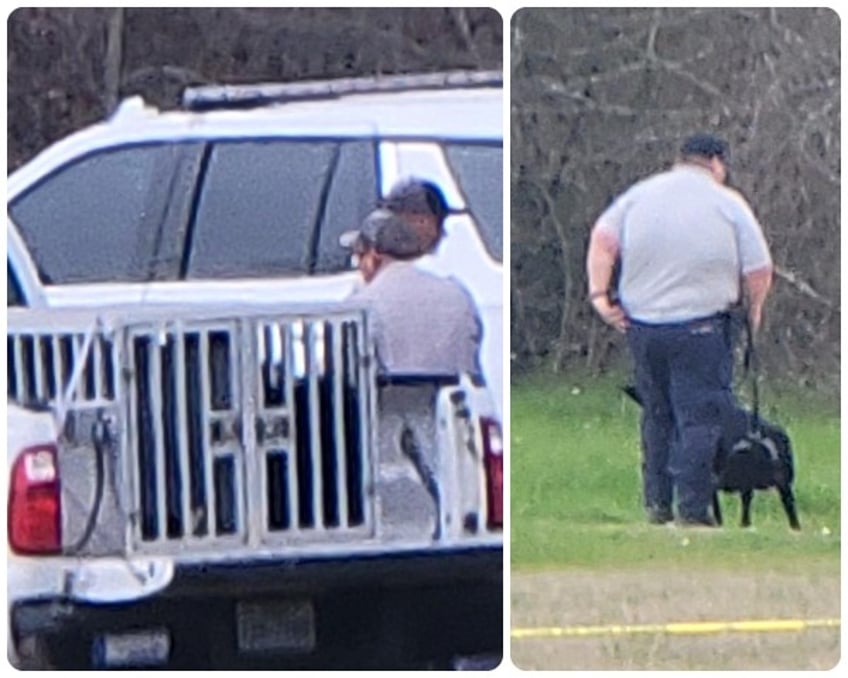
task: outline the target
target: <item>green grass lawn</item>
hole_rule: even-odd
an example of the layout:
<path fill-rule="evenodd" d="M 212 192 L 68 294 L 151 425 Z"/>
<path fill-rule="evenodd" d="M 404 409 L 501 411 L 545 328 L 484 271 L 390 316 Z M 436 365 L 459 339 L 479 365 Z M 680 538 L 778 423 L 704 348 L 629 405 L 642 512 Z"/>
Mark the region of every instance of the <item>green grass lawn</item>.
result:
<path fill-rule="evenodd" d="M 757 492 L 752 505 L 753 529 L 739 528 L 740 504 L 738 495 L 721 494 L 725 527 L 720 530 L 693 530 L 645 524 L 641 503 L 639 464 L 638 407 L 617 390 L 626 377 L 583 378 L 567 376 L 527 378 L 511 386 L 510 482 L 511 510 L 511 562 L 516 570 L 574 567 L 642 567 L 646 565 L 747 566 L 759 562 L 770 570 L 794 569 L 801 564 L 838 572 L 840 547 L 840 428 L 838 403 L 806 394 L 794 397 L 790 392 L 762 393 L 763 415 L 786 428 L 792 440 L 796 459 L 796 497 L 803 531 L 791 532 L 776 491 Z"/>

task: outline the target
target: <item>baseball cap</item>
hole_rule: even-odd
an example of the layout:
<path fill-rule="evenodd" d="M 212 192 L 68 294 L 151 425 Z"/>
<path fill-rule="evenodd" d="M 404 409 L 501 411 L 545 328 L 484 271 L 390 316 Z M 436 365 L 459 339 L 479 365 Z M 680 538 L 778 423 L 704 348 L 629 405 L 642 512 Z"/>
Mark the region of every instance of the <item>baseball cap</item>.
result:
<path fill-rule="evenodd" d="M 373 247 L 377 252 L 401 259 L 413 258 L 422 254 L 417 234 L 413 228 L 402 219 L 387 209 L 379 208 L 368 214 L 362 222 L 358 229 L 345 232 L 339 238 L 340 245 L 346 249 L 357 250 Z"/>
<path fill-rule="evenodd" d="M 682 145 L 680 151 L 683 155 L 695 155 L 708 158 L 717 157 L 726 165 L 729 161 L 730 153 L 728 143 L 718 137 L 708 133 L 697 133 L 687 138 Z"/>
<path fill-rule="evenodd" d="M 387 196 L 379 202 L 379 206 L 395 213 L 426 214 L 435 216 L 440 222 L 450 211 L 442 190 L 433 182 L 414 177 L 402 180 L 394 185 Z"/>

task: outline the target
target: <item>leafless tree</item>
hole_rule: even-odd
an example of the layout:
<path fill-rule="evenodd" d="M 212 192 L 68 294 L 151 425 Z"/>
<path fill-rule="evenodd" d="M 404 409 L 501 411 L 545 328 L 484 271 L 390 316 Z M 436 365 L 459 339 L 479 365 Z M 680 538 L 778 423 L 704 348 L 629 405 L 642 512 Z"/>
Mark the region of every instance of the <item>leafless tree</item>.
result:
<path fill-rule="evenodd" d="M 499 69 L 502 62 L 503 21 L 497 12 L 486 8 L 450 8 L 409 9 L 259 8 L 28 8 L 15 10 L 8 19 L 8 165 L 12 170 L 42 148 L 72 131 L 110 114 L 121 99 L 137 93 L 161 108 L 175 107 L 186 85 L 197 84 L 295 80 L 467 68 Z"/>
<path fill-rule="evenodd" d="M 589 229 L 610 200 L 635 180 L 669 165 L 685 135 L 701 130 L 716 131 L 731 142 L 733 182 L 751 201 L 771 244 L 777 268 L 777 280 L 759 344 L 769 371 L 804 382 L 839 384 L 840 267 L 839 252 L 840 68 L 838 15 L 827 9 L 525 9 L 515 13 L 511 27 L 512 155 L 512 346 L 516 371 L 541 368 L 556 371 L 576 364 L 596 370 L 622 364 L 623 340 L 596 320 L 586 300 L 584 263 Z"/>

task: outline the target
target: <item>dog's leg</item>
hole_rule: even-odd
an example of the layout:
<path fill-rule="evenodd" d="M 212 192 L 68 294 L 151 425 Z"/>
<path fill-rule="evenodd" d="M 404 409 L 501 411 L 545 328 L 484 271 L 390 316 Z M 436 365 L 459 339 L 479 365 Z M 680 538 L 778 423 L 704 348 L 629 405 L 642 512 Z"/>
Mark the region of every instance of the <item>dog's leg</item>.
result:
<path fill-rule="evenodd" d="M 753 489 L 741 490 L 742 510 L 741 527 L 750 527 L 751 523 L 750 508 L 753 496 Z"/>
<path fill-rule="evenodd" d="M 719 498 L 719 492 L 714 490 L 713 497 L 713 516 L 715 521 L 717 525 L 722 526 L 722 516 Z"/>
<path fill-rule="evenodd" d="M 782 503 L 790 523 L 790 527 L 794 530 L 800 530 L 801 528 L 796 509 L 794 495 L 790 486 L 786 485 L 778 487 Z"/>

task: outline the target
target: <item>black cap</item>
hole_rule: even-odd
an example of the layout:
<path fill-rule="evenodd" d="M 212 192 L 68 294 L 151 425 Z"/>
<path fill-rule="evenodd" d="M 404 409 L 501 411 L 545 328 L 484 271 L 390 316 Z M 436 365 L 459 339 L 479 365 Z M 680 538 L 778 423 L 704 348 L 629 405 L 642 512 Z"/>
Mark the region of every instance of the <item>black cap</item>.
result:
<path fill-rule="evenodd" d="M 441 222 L 450 211 L 443 193 L 435 183 L 417 178 L 409 178 L 396 183 L 386 197 L 380 201 L 379 206 L 399 214 L 405 213 L 412 214 L 426 214 L 434 216 Z"/>
<path fill-rule="evenodd" d="M 417 234 L 413 228 L 398 216 L 385 209 L 377 209 L 368 214 L 363 221 L 359 229 L 345 232 L 340 237 L 339 241 L 342 247 L 356 251 L 373 247 L 377 252 L 401 259 L 415 258 L 421 254 L 421 250 Z"/>
<path fill-rule="evenodd" d="M 680 149 L 682 155 L 687 156 L 699 156 L 707 158 L 718 157 L 724 164 L 728 164 L 730 155 L 728 144 L 720 138 L 708 133 L 699 133 L 691 136 L 685 140 Z"/>

